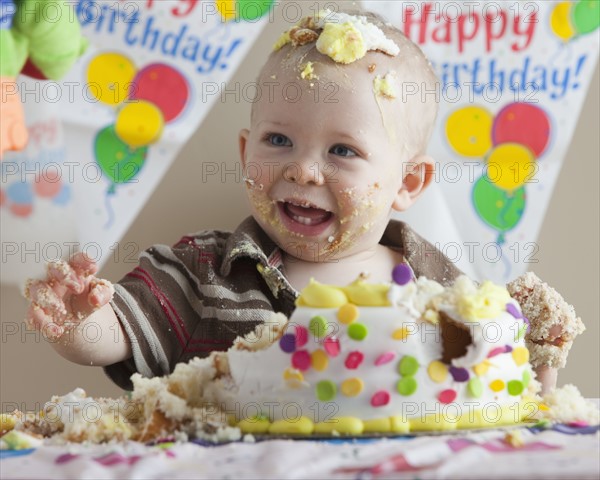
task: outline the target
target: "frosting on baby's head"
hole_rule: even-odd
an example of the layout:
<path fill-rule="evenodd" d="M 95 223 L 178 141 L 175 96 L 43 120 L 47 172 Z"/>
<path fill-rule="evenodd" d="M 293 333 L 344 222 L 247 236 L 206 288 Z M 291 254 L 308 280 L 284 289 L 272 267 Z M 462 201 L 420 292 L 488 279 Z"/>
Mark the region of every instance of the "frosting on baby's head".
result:
<path fill-rule="evenodd" d="M 438 108 L 437 79 L 430 64 L 420 49 L 399 30 L 376 15 L 369 12 L 346 13 L 323 10 L 316 15 L 305 17 L 282 34 L 274 45 L 273 52 L 264 66 L 259 77 L 259 83 L 266 85 L 277 81 L 297 83 L 300 87 L 316 98 L 323 99 L 334 86 L 348 90 L 357 95 L 371 95 L 381 113 L 382 125 L 387 131 L 389 137 L 409 159 L 418 154 L 424 153 L 433 128 Z M 314 94 L 322 89 L 323 95 Z"/>

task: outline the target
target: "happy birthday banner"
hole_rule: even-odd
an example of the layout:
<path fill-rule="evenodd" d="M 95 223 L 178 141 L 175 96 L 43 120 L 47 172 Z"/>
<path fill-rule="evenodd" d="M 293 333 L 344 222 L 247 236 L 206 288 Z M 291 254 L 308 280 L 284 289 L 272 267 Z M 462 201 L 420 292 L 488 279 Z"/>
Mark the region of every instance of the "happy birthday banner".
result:
<path fill-rule="evenodd" d="M 268 20 L 274 0 L 180 0 L 106 1 L 80 0 L 73 3 L 73 21 L 79 21 L 90 46 L 73 70 L 60 82 L 40 82 L 20 77 L 19 86 L 24 103 L 31 139 L 25 152 L 8 152 L 1 164 L 0 217 L 2 224 L 2 262 L 1 281 L 20 284 L 28 277 L 42 274 L 45 262 L 83 250 L 102 264 L 115 253 L 120 239 L 146 202 L 180 150 L 208 113 L 220 90 L 229 79 Z"/>
<path fill-rule="evenodd" d="M 476 2 L 470 1 L 436 2 L 362 1 L 364 8 L 382 15 L 420 46 L 431 61 L 441 83 L 438 122 L 430 143 L 429 152 L 436 162 L 436 176 L 432 185 L 415 206 L 398 217 L 409 223 L 473 278 L 505 282 L 535 266 L 538 234 L 595 69 L 599 47 L 600 2 L 593 0 L 570 2 Z M 407 89 L 406 94 L 428 94 L 419 88 Z"/>

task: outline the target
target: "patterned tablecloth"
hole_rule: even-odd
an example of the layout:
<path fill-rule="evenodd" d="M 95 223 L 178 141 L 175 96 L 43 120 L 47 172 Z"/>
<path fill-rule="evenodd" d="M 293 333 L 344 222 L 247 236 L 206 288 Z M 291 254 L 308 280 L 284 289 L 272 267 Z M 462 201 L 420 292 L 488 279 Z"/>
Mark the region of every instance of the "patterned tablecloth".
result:
<path fill-rule="evenodd" d="M 266 440 L 253 443 L 237 442 L 215 446 L 200 442 L 145 444 L 134 442 L 99 445 L 46 445 L 34 450 L 0 451 L 0 478 L 13 479 L 46 478 L 51 479 L 202 478 L 220 479 L 241 478 L 325 478 L 490 479 L 554 478 L 585 479 L 600 479 L 600 435 L 598 427 L 576 428 L 558 425 L 551 429 L 543 430 L 520 428 L 516 438 L 522 438 L 522 446 L 514 446 L 506 440 L 507 430 L 500 430 L 444 435 L 375 439 L 293 440 Z"/>

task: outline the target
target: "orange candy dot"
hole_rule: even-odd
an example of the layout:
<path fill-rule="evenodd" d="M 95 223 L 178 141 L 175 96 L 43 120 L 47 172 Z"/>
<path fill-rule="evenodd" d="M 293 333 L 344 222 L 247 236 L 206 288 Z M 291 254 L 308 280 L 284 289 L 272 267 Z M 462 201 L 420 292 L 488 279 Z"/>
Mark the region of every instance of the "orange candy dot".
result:
<path fill-rule="evenodd" d="M 342 382 L 341 387 L 341 391 L 343 395 L 350 397 L 356 396 L 361 393 L 364 388 L 364 382 L 359 378 L 353 377 Z"/>
<path fill-rule="evenodd" d="M 348 303 L 340 307 L 338 311 L 337 316 L 340 322 L 344 324 L 351 324 L 359 318 L 359 310 L 357 306 L 350 303 Z"/>

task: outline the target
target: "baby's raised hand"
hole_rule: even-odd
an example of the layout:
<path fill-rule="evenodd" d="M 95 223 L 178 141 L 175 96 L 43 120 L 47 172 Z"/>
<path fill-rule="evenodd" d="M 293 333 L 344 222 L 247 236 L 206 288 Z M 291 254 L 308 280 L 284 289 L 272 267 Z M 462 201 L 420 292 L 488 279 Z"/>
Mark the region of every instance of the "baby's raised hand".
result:
<path fill-rule="evenodd" d="M 108 303 L 114 294 L 114 289 L 111 283 L 105 280 L 96 278 L 94 274 L 99 270 L 97 264 L 83 253 L 79 252 L 72 256 L 68 262 L 62 260 L 51 262 L 47 265 L 47 278 L 43 280 L 28 280 L 25 289 L 25 297 L 32 302 L 27 312 L 26 323 L 29 327 L 41 331 L 48 339 L 56 339 L 62 336 L 65 332 L 79 324 L 97 310 Z"/>

